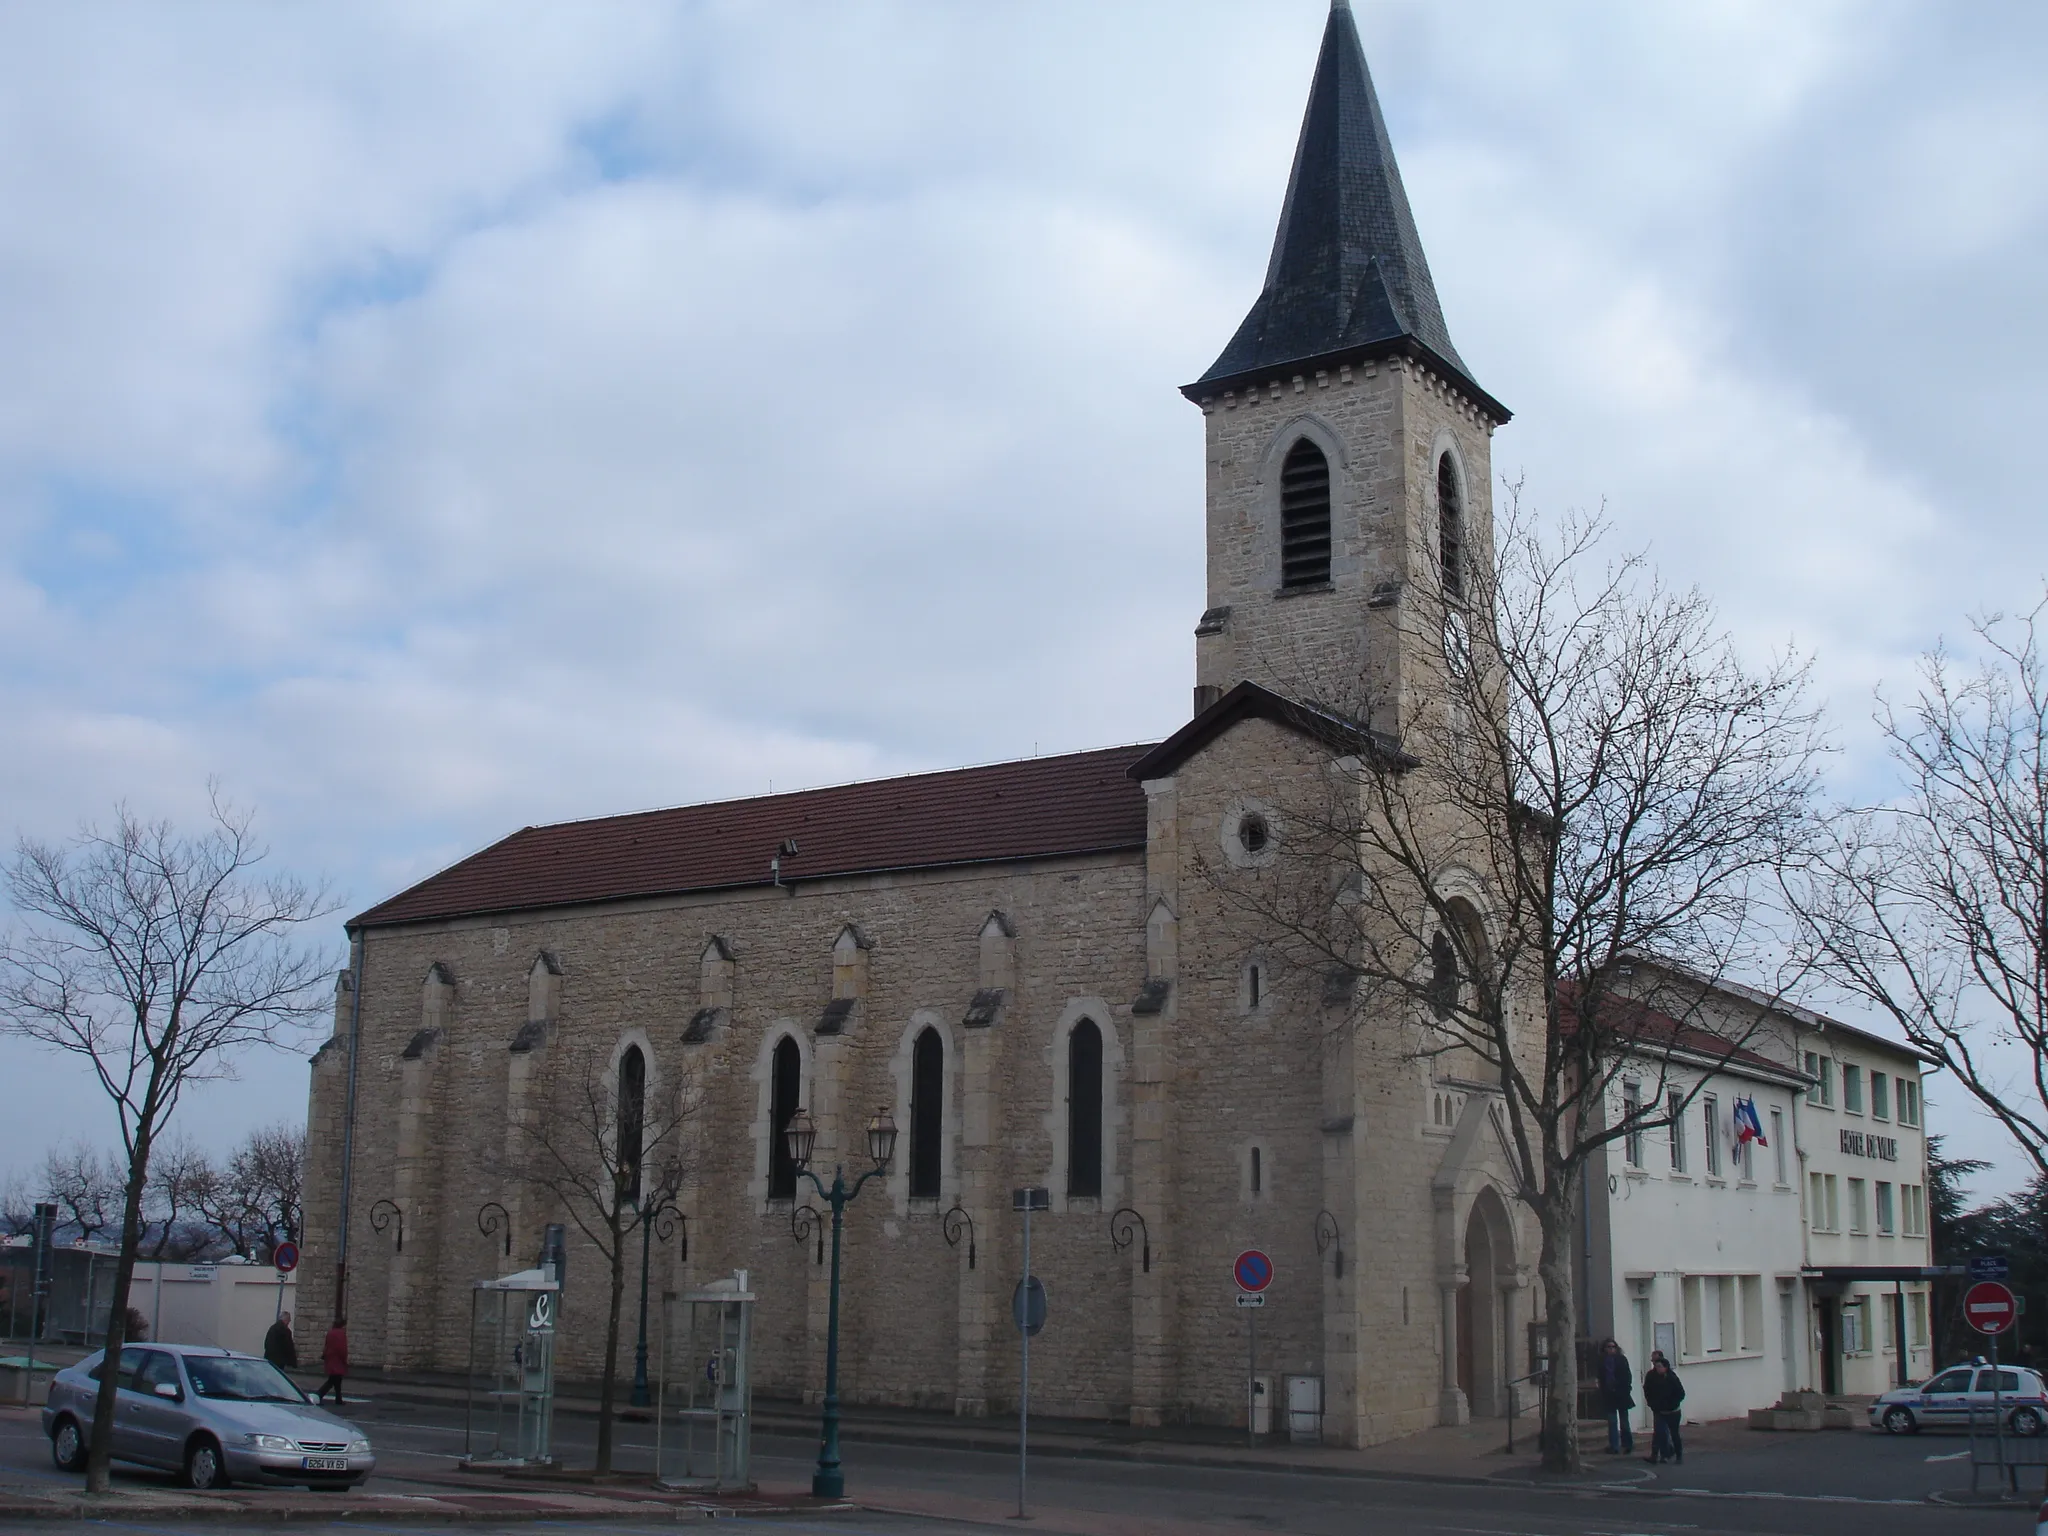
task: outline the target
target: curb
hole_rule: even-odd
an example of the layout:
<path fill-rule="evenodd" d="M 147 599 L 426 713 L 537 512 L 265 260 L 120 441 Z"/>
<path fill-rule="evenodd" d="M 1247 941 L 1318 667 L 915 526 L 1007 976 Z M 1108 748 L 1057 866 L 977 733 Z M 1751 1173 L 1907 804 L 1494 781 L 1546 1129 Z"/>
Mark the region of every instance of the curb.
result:
<path fill-rule="evenodd" d="M 341 1499 L 270 1506 L 254 1505 L 231 1498 L 180 1500 L 174 1503 L 136 1503 L 117 1495 L 103 1502 L 80 1497 L 41 1503 L 0 1500 L 0 1526 L 30 1521 L 145 1519 L 155 1522 L 196 1521 L 247 1523 L 330 1523 L 347 1520 L 433 1524 L 486 1521 L 493 1523 L 667 1521 L 676 1524 L 743 1517 L 750 1519 L 845 1513 L 861 1507 L 847 1500 L 801 1505 L 724 1506 L 712 1504 L 617 1500 L 590 1507 L 533 1507 L 523 1503 L 500 1509 L 464 1504 L 443 1504 L 429 1496 L 405 1496 L 402 1504 L 378 1502 L 351 1503 Z"/>

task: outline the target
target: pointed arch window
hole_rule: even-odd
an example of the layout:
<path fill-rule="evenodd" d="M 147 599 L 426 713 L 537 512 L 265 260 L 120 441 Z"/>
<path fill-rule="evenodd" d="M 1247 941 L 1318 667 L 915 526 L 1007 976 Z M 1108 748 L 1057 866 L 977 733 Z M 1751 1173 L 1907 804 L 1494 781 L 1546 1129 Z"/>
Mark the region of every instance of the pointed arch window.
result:
<path fill-rule="evenodd" d="M 617 1121 L 618 1135 L 618 1183 L 624 1198 L 637 1202 L 641 1194 L 641 1178 L 644 1147 L 646 1061 L 639 1045 L 630 1045 L 620 1058 L 618 1071 Z"/>
<path fill-rule="evenodd" d="M 1102 1142 L 1103 1042 L 1099 1026 L 1084 1018 L 1075 1024 L 1068 1037 L 1067 1195 L 1071 1197 L 1100 1197 L 1102 1190 L 1103 1148 Z"/>
<path fill-rule="evenodd" d="M 941 1192 L 944 1091 L 944 1045 L 938 1029 L 928 1027 L 920 1033 L 913 1044 L 910 1107 L 910 1146 L 908 1164 L 908 1194 L 913 1198 L 938 1198 Z"/>
<path fill-rule="evenodd" d="M 1439 930 L 1434 936 L 1431 945 L 1431 978 L 1428 991 L 1431 1006 L 1439 1018 L 1448 1019 L 1457 1007 L 1460 993 L 1460 980 L 1458 958 L 1454 942 L 1448 933 Z"/>
<path fill-rule="evenodd" d="M 770 1199 L 795 1199 L 798 1172 L 784 1131 L 800 1106 L 801 1086 L 801 1057 L 796 1041 L 786 1036 L 776 1046 L 771 1059 L 769 1180 L 768 1193 Z"/>
<path fill-rule="evenodd" d="M 1305 438 L 1296 441 L 1284 458 L 1281 475 L 1281 537 L 1282 589 L 1299 589 L 1327 584 L 1331 577 L 1331 476 L 1328 460 L 1320 448 Z"/>
<path fill-rule="evenodd" d="M 1462 597 L 1465 589 L 1464 574 L 1465 546 L 1464 513 L 1458 475 L 1450 453 L 1440 455 L 1437 470 L 1437 490 L 1439 517 L 1439 556 L 1443 590 L 1451 596 Z"/>

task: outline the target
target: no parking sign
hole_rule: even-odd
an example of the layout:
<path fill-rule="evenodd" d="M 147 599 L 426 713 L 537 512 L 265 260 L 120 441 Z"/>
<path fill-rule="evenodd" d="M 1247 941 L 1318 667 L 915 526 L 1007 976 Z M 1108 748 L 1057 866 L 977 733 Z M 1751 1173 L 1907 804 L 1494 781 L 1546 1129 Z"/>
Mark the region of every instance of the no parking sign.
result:
<path fill-rule="evenodd" d="M 1233 1276 L 1240 1291 L 1257 1294 L 1264 1291 L 1274 1279 L 1274 1267 L 1270 1257 L 1258 1249 L 1241 1251 L 1234 1262 Z"/>

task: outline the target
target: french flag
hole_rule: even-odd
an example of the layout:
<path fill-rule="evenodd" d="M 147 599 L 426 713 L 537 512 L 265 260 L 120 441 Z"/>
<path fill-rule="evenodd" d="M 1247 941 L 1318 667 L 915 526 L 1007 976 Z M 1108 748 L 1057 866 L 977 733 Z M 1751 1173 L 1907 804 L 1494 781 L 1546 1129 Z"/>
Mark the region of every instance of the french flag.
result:
<path fill-rule="evenodd" d="M 1746 1098 L 1735 1101 L 1733 1115 L 1738 1146 L 1753 1141 L 1762 1146 L 1769 1146 L 1753 1098 Z"/>

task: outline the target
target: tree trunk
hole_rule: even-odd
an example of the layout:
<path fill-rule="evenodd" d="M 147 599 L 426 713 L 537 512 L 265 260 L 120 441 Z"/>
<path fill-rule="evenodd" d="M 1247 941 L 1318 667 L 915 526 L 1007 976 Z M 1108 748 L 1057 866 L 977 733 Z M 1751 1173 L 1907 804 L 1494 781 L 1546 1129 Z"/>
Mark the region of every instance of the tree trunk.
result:
<path fill-rule="evenodd" d="M 119 1386 L 119 1356 L 125 1341 L 126 1324 L 133 1273 L 139 1249 L 152 1131 L 146 1122 L 138 1128 L 125 1194 L 122 1233 L 106 1327 L 104 1361 L 97 1393 L 87 1466 L 87 1492 L 109 1493 L 112 1438 Z"/>
<path fill-rule="evenodd" d="M 612 1467 L 614 1410 L 617 1379 L 617 1359 L 621 1316 L 625 1284 L 625 1236 L 615 1225 L 612 1231 L 610 1262 L 610 1290 L 601 1384 L 595 1468 L 598 1473 L 609 1473 Z"/>
<path fill-rule="evenodd" d="M 1545 1296 L 1545 1322 L 1549 1361 L 1549 1385 L 1543 1430 L 1543 1470 L 1571 1475 L 1583 1469 L 1577 1430 L 1579 1385 L 1576 1343 L 1575 1296 L 1572 1267 L 1574 1224 L 1571 1201 L 1549 1194 L 1536 1205 L 1542 1240 L 1538 1269 Z"/>

